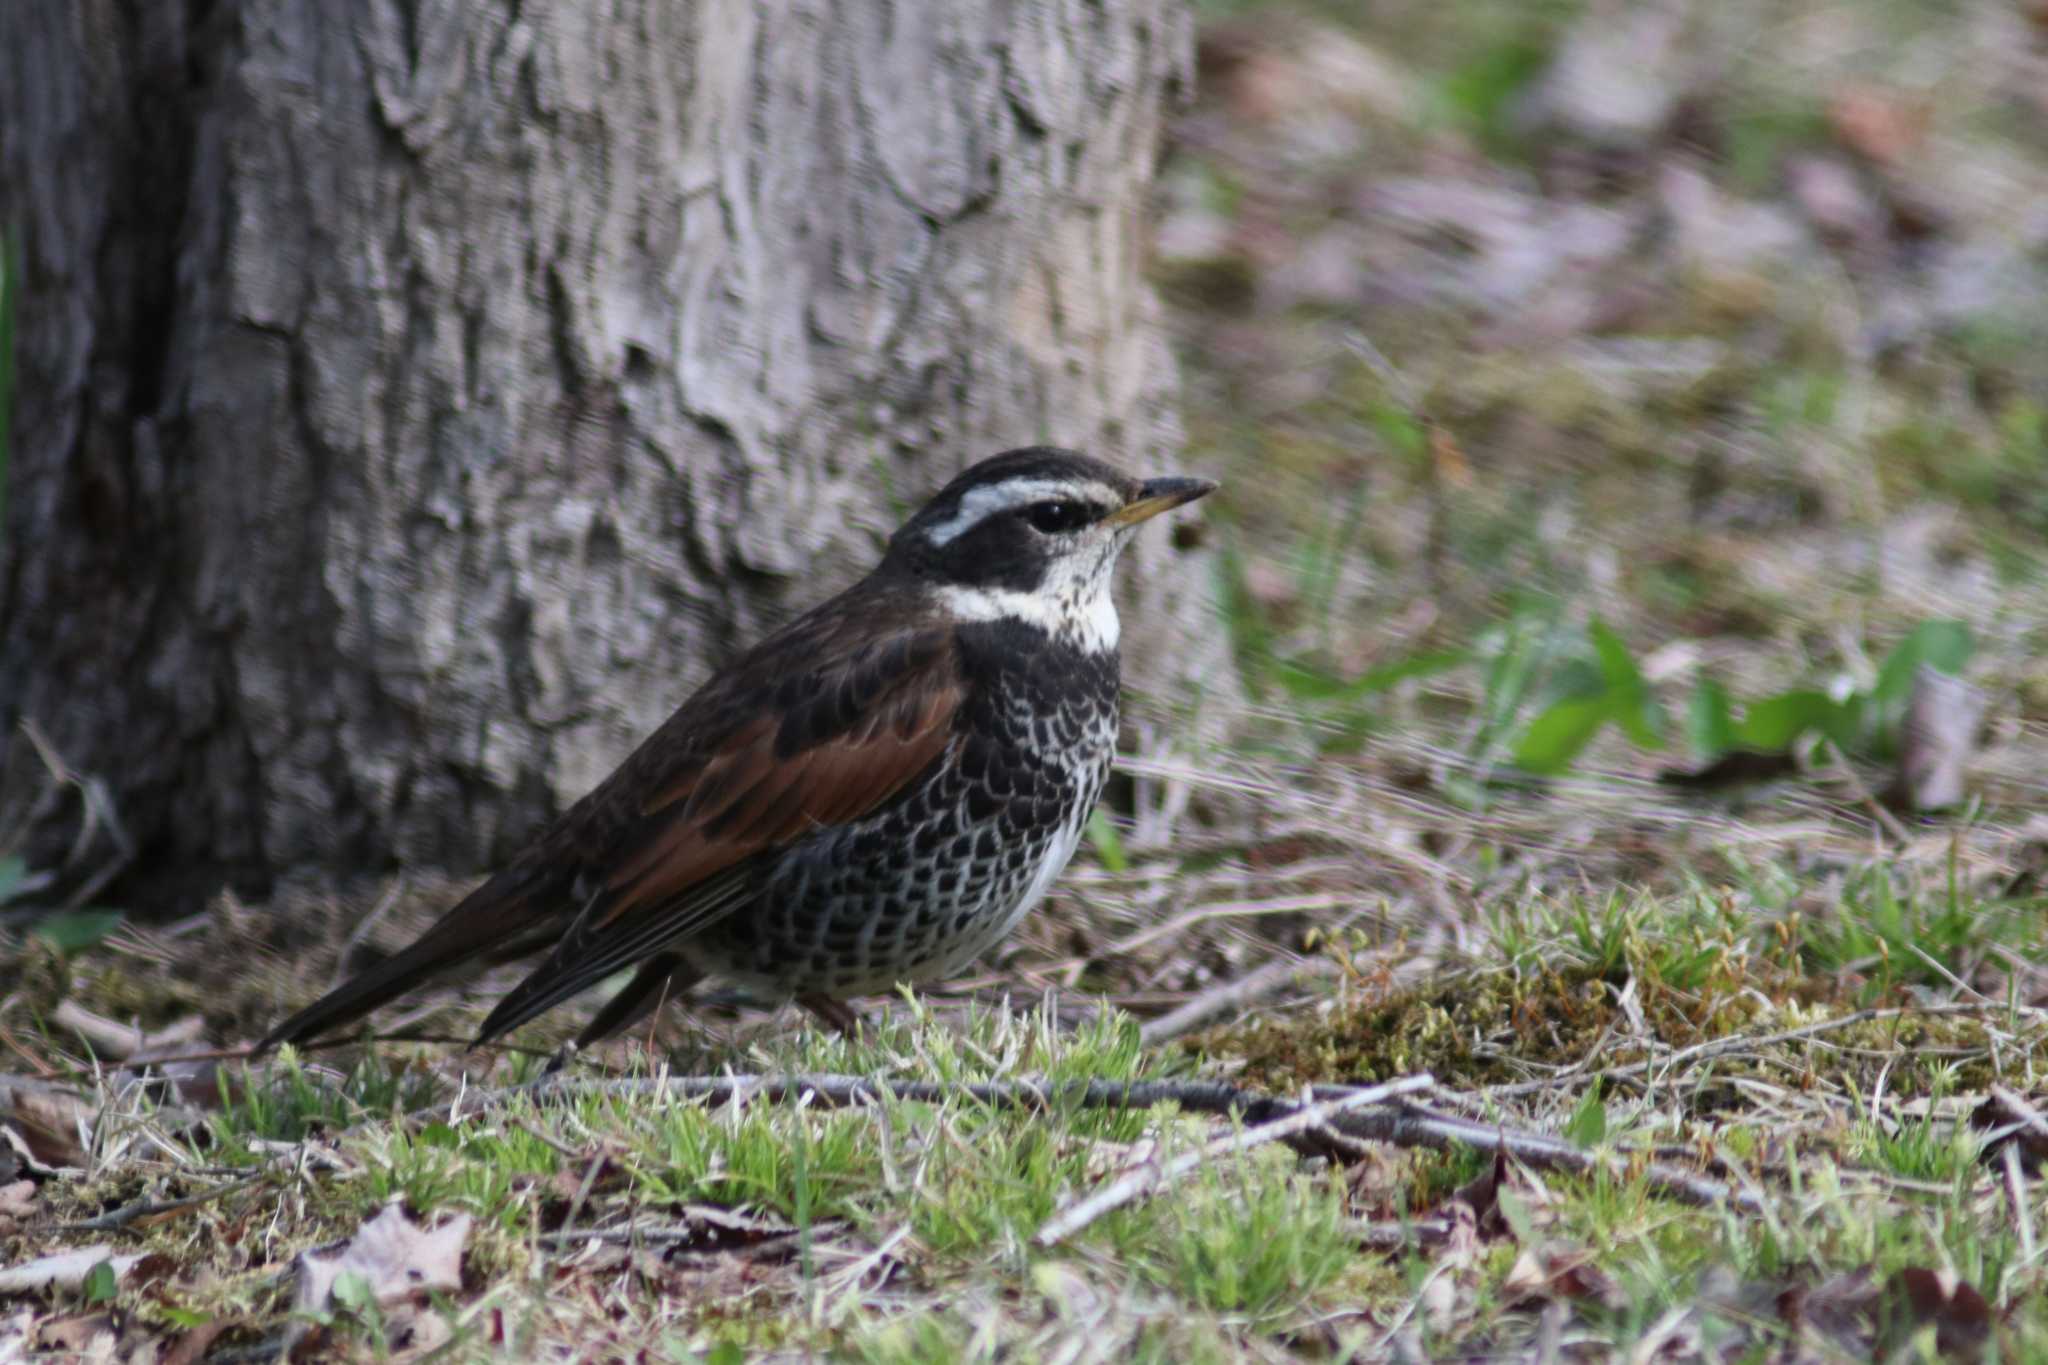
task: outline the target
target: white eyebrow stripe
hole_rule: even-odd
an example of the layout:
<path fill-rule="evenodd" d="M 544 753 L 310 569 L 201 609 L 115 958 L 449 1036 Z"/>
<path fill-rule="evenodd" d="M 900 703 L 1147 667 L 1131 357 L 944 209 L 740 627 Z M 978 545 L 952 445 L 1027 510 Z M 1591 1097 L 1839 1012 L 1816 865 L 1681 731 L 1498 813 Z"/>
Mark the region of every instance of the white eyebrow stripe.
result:
<path fill-rule="evenodd" d="M 1014 479 L 972 489 L 962 498 L 954 516 L 926 530 L 926 538 L 933 546 L 943 546 L 990 516 L 1037 502 L 1052 500 L 1092 500 L 1101 505 L 1112 506 L 1119 500 L 1116 491 L 1101 483 L 1045 479 Z"/>

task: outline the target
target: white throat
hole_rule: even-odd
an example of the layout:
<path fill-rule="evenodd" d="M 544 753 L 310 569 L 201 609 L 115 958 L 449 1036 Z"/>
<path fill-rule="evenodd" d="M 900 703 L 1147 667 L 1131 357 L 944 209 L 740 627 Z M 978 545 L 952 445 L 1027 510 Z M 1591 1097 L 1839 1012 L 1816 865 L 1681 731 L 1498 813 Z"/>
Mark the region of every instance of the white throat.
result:
<path fill-rule="evenodd" d="M 967 621 L 1021 620 L 1041 628 L 1053 637 L 1062 637 L 1091 653 L 1116 649 L 1120 638 L 1120 623 L 1105 574 L 1087 592 L 1070 595 L 1051 589 L 1029 592 L 1013 589 L 947 585 L 937 588 L 937 596 L 951 614 Z"/>

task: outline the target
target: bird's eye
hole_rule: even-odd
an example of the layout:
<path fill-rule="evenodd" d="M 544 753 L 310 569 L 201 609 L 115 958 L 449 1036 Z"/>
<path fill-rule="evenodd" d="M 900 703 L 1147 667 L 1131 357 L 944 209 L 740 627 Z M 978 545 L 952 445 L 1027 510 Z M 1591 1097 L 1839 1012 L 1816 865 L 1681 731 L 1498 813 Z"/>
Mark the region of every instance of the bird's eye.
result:
<path fill-rule="evenodd" d="M 1088 509 L 1082 504 L 1064 500 L 1050 500 L 1029 504 L 1023 511 L 1025 518 L 1034 529 L 1048 535 L 1070 532 L 1084 525 L 1089 519 Z"/>

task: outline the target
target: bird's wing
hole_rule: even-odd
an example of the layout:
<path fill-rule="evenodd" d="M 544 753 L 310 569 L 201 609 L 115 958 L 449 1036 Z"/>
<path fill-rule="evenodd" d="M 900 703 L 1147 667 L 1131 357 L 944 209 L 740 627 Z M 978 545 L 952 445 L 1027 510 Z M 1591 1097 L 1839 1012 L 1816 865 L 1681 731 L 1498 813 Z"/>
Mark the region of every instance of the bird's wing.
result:
<path fill-rule="evenodd" d="M 545 965 L 507 998 L 486 1034 L 503 1031 L 600 978 L 580 965 L 632 961 L 736 909 L 742 864 L 819 826 L 854 819 L 886 802 L 945 750 L 964 691 L 951 634 L 922 625 L 867 644 L 853 643 L 865 614 L 841 599 L 762 643 L 690 699 L 611 776 L 552 824 L 514 862 L 471 892 L 412 944 L 348 981 L 279 1025 L 258 1047 L 306 1041 L 352 1022 L 441 973 L 482 958 L 502 959 L 554 948 Z M 574 979 L 571 989 L 542 989 L 542 984 Z"/>
<path fill-rule="evenodd" d="M 927 627 L 866 644 L 837 658 L 796 667 L 768 684 L 769 695 L 753 699 L 752 718 L 699 760 L 659 783 L 637 784 L 644 793 L 611 839 L 605 880 L 547 958 L 493 1010 L 480 1031 L 480 1041 L 498 1036 L 622 968 L 700 932 L 749 902 L 756 891 L 757 861 L 821 829 L 854 821 L 886 805 L 942 756 L 952 740 L 965 689 L 950 632 Z"/>

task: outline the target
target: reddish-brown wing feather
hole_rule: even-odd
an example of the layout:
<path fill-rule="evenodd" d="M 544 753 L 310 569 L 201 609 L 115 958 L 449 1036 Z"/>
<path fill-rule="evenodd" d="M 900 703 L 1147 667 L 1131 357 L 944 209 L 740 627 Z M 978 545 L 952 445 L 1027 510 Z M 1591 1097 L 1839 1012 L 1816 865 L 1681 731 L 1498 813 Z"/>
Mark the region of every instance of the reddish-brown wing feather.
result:
<path fill-rule="evenodd" d="M 905 654 L 883 661 L 890 672 L 873 680 L 878 665 L 871 658 L 853 661 L 851 683 L 875 682 L 873 698 L 845 729 L 805 743 L 806 714 L 761 716 L 709 759 L 701 770 L 655 795 L 646 805 L 648 828 L 637 849 L 620 862 L 608 880 L 608 903 L 596 926 L 615 924 L 641 908 L 663 904 L 706 878 L 760 851 L 794 841 L 812 830 L 853 821 L 878 807 L 937 759 L 950 741 L 962 694 L 958 671 L 944 651 L 948 641 L 940 632 L 927 632 Z"/>
<path fill-rule="evenodd" d="M 742 863 L 796 842 L 817 829 L 852 822 L 886 805 L 941 757 L 952 740 L 965 689 L 949 632 L 934 628 L 908 632 L 784 676 L 768 706 L 690 769 L 676 774 L 645 798 L 631 834 L 619 841 L 604 884 L 552 952 L 486 1019 L 479 1038 L 495 1037 L 616 971 L 685 939 L 747 903 Z"/>

